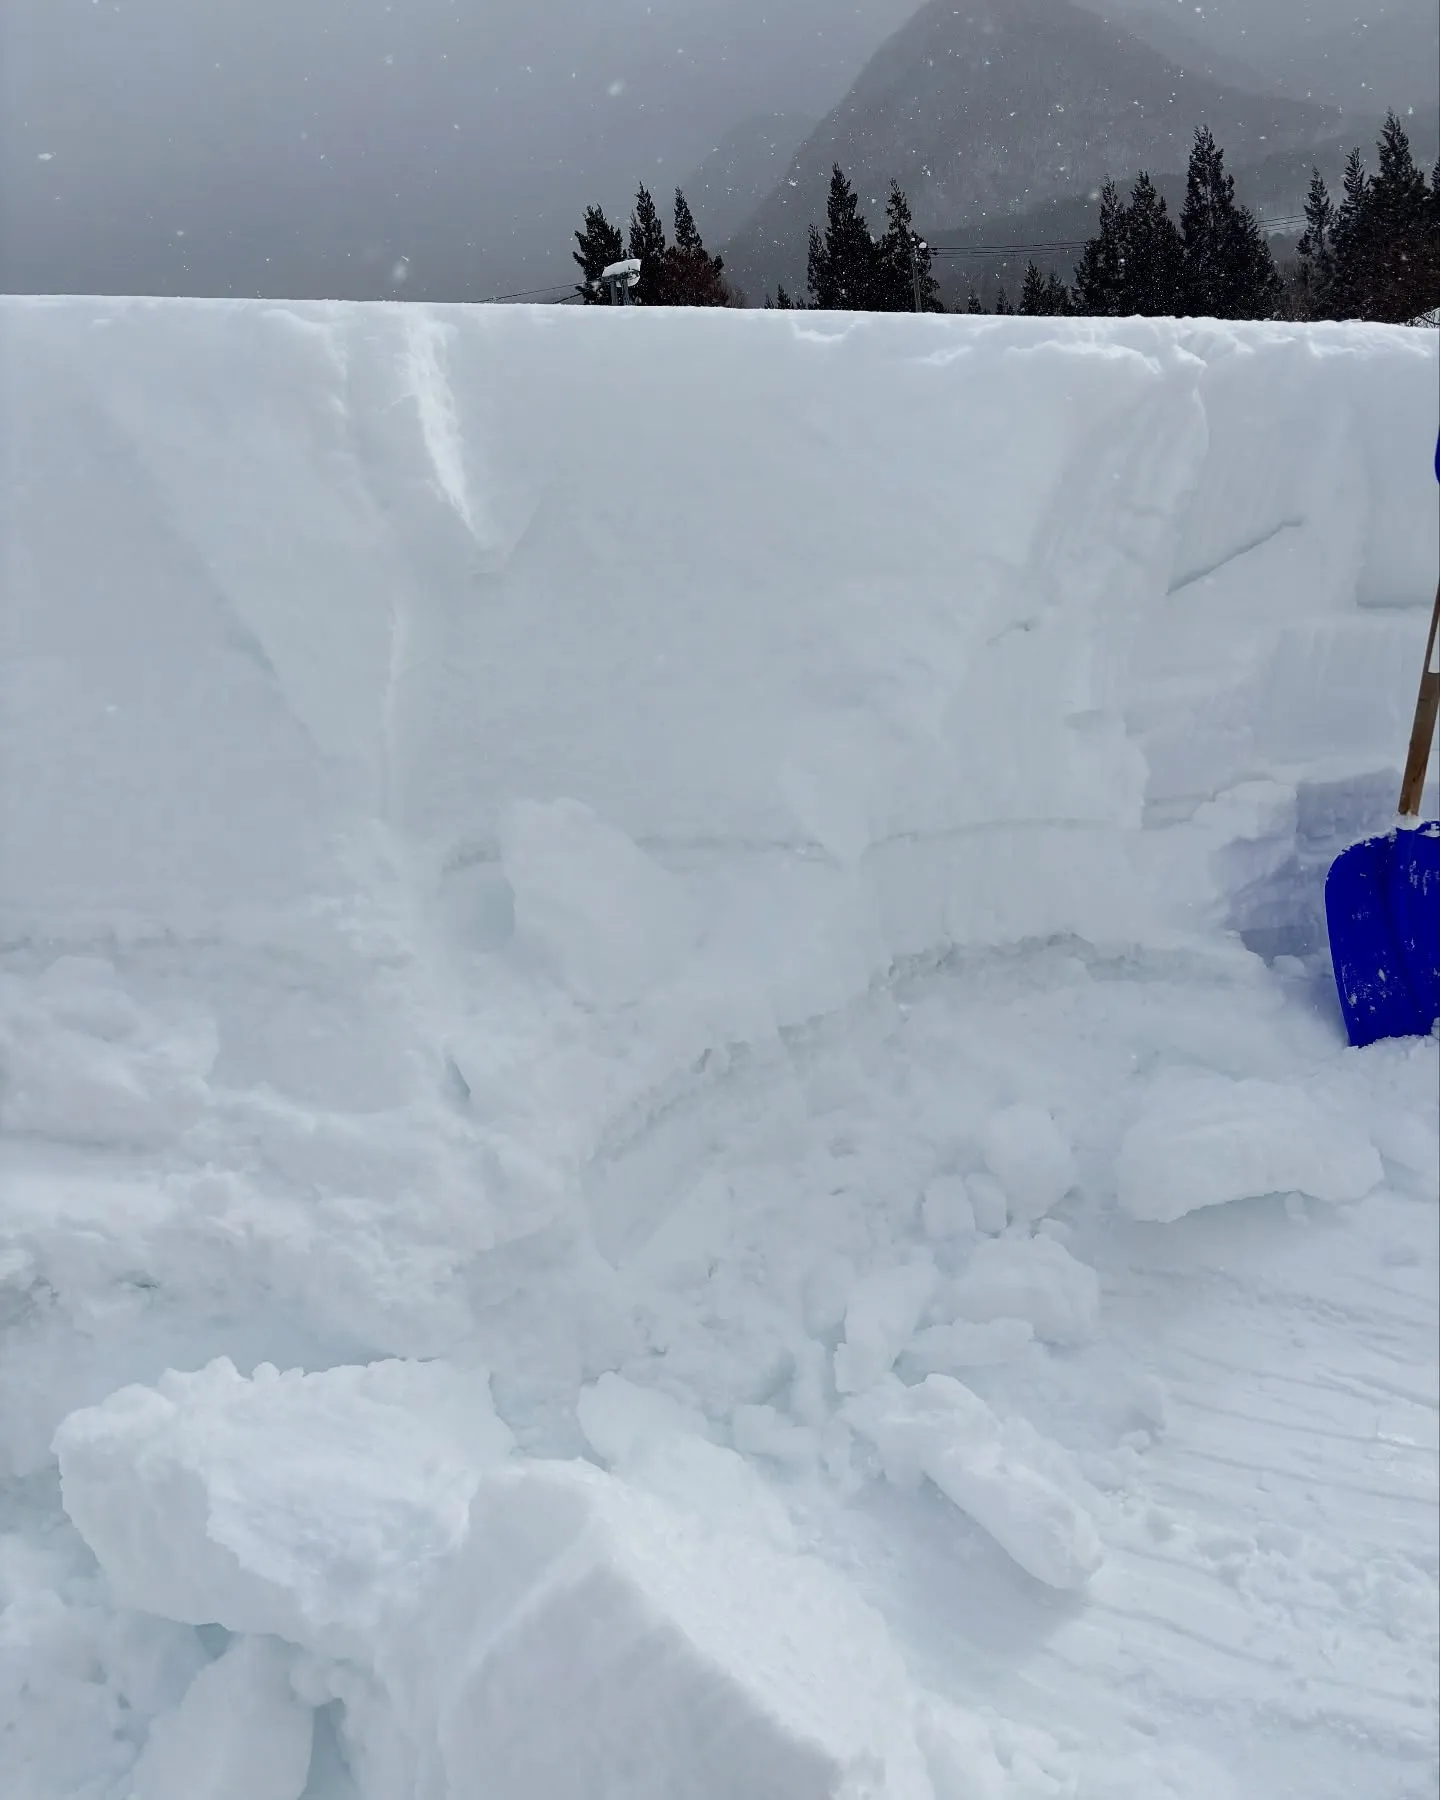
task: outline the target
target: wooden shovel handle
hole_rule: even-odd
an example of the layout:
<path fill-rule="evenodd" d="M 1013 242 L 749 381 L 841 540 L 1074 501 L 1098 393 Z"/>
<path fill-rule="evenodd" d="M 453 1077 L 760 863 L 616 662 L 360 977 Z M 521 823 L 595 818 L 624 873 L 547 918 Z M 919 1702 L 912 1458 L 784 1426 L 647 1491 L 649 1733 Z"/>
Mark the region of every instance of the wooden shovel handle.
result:
<path fill-rule="evenodd" d="M 1427 644 L 1424 671 L 1421 678 L 1398 810 L 1402 817 L 1417 817 L 1421 809 L 1423 788 L 1440 705 L 1440 670 L 1432 667 L 1440 634 L 1440 585 L 1438 585 Z"/>

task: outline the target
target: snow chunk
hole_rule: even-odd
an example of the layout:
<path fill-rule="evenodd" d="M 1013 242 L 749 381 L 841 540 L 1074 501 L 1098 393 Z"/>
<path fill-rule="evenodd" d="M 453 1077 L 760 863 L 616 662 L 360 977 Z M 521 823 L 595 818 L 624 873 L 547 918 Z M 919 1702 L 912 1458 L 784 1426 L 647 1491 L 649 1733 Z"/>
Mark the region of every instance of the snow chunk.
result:
<path fill-rule="evenodd" d="M 577 1402 L 577 1416 L 584 1436 L 595 1453 L 611 1467 L 629 1465 L 657 1444 L 678 1436 L 707 1436 L 708 1426 L 703 1414 L 659 1390 L 641 1386 L 613 1372 L 606 1372 L 582 1391 Z"/>
<path fill-rule="evenodd" d="M 862 1279 L 852 1291 L 845 1313 L 845 1342 L 836 1348 L 834 1363 L 836 1388 L 842 1394 L 864 1392 L 888 1372 L 914 1331 L 939 1282 L 935 1269 L 927 1258 Z"/>
<path fill-rule="evenodd" d="M 447 1365 L 393 1362 L 286 1376 L 263 1364 L 248 1381 L 223 1357 L 196 1374 L 167 1373 L 155 1389 L 131 1386 L 65 1419 L 55 1437 L 65 1509 L 97 1557 L 120 1603 L 188 1624 L 220 1623 L 235 1632 L 270 1633 L 331 1655 L 357 1654 L 421 1567 L 453 1550 L 465 1535 L 469 1502 L 483 1470 L 509 1453 L 512 1435 L 494 1413 L 485 1374 L 464 1374 Z"/>
<path fill-rule="evenodd" d="M 537 1464 L 488 1477 L 474 1499 L 467 1552 L 436 1581 L 430 1603 L 380 1665 L 398 1695 L 412 1695 L 407 1722 L 416 1743 L 434 1743 L 440 1790 L 458 1800 L 577 1800 L 623 1792 L 632 1800 L 718 1799 L 740 1794 L 760 1800 L 832 1800 L 863 1794 L 877 1800 L 932 1800 L 933 1792 L 915 1736 L 913 1693 L 882 1621 L 845 1581 L 817 1561 L 699 1528 L 662 1502 L 582 1464 Z"/>
<path fill-rule="evenodd" d="M 1170 1223 L 1195 1210 L 1240 1199 L 1291 1192 L 1334 1203 L 1359 1200 L 1383 1179 L 1382 1163 L 1369 1135 L 1353 1120 L 1322 1111 L 1302 1089 L 1256 1079 L 1234 1080 L 1207 1072 L 1180 1071 L 1162 1076 L 1149 1091 L 1140 1115 L 1125 1134 L 1116 1163 L 1119 1206 L 1135 1219 Z"/>
<path fill-rule="evenodd" d="M 1098 1533 L 1091 1516 L 1007 1441 L 1002 1423 L 984 1401 L 951 1377 L 934 1373 L 915 1389 L 892 1383 L 846 1405 L 846 1417 L 878 1449 L 890 1480 L 908 1486 L 924 1476 L 982 1528 L 1029 1574 L 1054 1588 L 1071 1589 L 1082 1585 L 1099 1567 L 1103 1557 Z"/>
<path fill-rule="evenodd" d="M 578 998 L 602 1006 L 622 1005 L 677 971 L 697 943 L 697 924 L 681 885 L 626 836 L 581 802 L 564 799 L 544 804 L 521 799 L 506 807 L 500 829 L 502 863 L 514 893 L 516 935 L 553 965 Z"/>
<path fill-rule="evenodd" d="M 1009 1217 L 1009 1211 L 1005 1191 L 1001 1183 L 992 1174 L 982 1171 L 972 1175 L 967 1179 L 966 1188 L 976 1226 L 980 1232 L 993 1236 L 1005 1231 Z"/>
<path fill-rule="evenodd" d="M 133 1771 L 132 1800 L 299 1800 L 307 1785 L 312 1750 L 313 1714 L 296 1700 L 287 1678 L 292 1654 L 270 1638 L 237 1639 L 219 1659 L 198 1673 L 177 1710 L 157 1719 Z"/>
<path fill-rule="evenodd" d="M 1011 1218 L 1032 1223 L 1050 1211 L 1075 1183 L 1077 1174 L 1072 1149 L 1047 1108 L 1027 1103 L 1008 1106 L 992 1116 L 982 1132 L 981 1147 L 986 1165 L 1005 1187 Z"/>
<path fill-rule="evenodd" d="M 931 1327 L 916 1334 L 904 1353 L 904 1361 L 925 1373 L 1004 1364 L 1023 1354 L 1034 1337 L 1034 1329 L 1027 1320 L 1014 1317 L 999 1317 L 982 1324 L 961 1320 Z"/>
<path fill-rule="evenodd" d="M 1051 1237 L 1003 1238 L 980 1242 L 951 1292 L 955 1310 L 964 1319 L 979 1323 L 1009 1319 L 1025 1320 L 1041 1340 L 1060 1346 L 1088 1342 L 1097 1330 L 1100 1293 L 1098 1275 Z"/>
<path fill-rule="evenodd" d="M 930 1181 L 924 1192 L 921 1208 L 921 1220 L 926 1236 L 932 1240 L 973 1237 L 977 1229 L 976 1213 L 965 1181 L 960 1175 L 945 1175 Z"/>

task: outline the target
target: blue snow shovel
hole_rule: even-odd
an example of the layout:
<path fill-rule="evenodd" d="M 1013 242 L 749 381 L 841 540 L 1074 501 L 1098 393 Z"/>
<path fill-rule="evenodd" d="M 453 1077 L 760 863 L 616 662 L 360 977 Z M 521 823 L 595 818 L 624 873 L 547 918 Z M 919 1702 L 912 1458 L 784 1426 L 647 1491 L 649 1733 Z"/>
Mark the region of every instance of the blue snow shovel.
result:
<path fill-rule="evenodd" d="M 1327 922 L 1336 983 L 1350 1043 L 1358 1048 L 1385 1038 L 1428 1034 L 1440 1015 L 1440 822 L 1419 823 L 1424 781 L 1440 703 L 1440 671 L 1434 667 L 1440 624 L 1440 590 L 1438 586 L 1400 797 L 1398 827 L 1390 833 L 1346 848 L 1331 867 L 1325 889 Z"/>

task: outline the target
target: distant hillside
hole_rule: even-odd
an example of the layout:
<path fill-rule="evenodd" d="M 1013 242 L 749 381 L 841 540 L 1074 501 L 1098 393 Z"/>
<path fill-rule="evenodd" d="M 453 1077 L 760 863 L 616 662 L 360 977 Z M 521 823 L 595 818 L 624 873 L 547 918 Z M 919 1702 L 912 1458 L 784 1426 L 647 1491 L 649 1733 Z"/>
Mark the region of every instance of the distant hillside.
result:
<path fill-rule="evenodd" d="M 764 201 L 788 169 L 798 149 L 815 128 L 815 118 L 792 115 L 770 115 L 749 119 L 731 130 L 681 184 L 706 240 L 720 242 L 734 234 Z"/>
<path fill-rule="evenodd" d="M 1314 37 L 1276 37 L 1254 49 L 1257 65 L 1284 91 L 1334 105 L 1367 121 L 1382 117 L 1387 108 L 1433 117 L 1440 102 L 1440 9 L 1435 0 L 1402 0 L 1375 19 L 1354 21 Z"/>
<path fill-rule="evenodd" d="M 892 176 L 908 190 L 922 229 L 998 219 L 1053 198 L 1087 192 L 1109 174 L 1127 178 L 1142 166 L 1158 174 L 1183 168 L 1197 123 L 1208 122 L 1235 165 L 1322 141 L 1338 128 L 1335 114 L 1308 102 L 1260 96 L 1190 73 L 1117 24 L 1065 0 L 933 0 L 878 50 L 844 99 L 809 137 L 772 193 L 726 248 L 727 268 L 754 300 L 779 282 L 803 283 L 807 226 L 822 219 L 830 168 L 836 160 L 848 171 L 868 208 L 878 212 Z"/>
<path fill-rule="evenodd" d="M 946 304 L 962 303 L 972 285 L 989 307 L 999 286 L 1003 285 L 1014 297 L 1030 258 L 1046 273 L 1052 269 L 1069 282 L 1081 244 L 1098 229 L 1098 197 L 1090 193 L 1057 198 L 1008 216 L 961 228 L 931 232 L 931 242 L 946 253 L 935 264 Z M 1375 147 L 1368 139 L 1348 132 L 1302 150 L 1282 151 L 1234 169 L 1237 197 L 1257 214 L 1281 263 L 1291 258 L 1301 229 L 1304 198 L 1312 168 L 1317 166 L 1338 200 L 1345 158 L 1357 142 L 1373 168 Z M 1411 134 L 1417 159 L 1428 167 L 1440 147 L 1440 123 L 1432 120 Z M 1178 219 L 1186 188 L 1183 170 L 1159 174 L 1155 184 Z M 1128 182 L 1120 182 L 1122 194 L 1128 191 Z"/>
<path fill-rule="evenodd" d="M 1178 67 L 1216 83 L 1252 93 L 1274 93 L 1278 89 L 1274 78 L 1222 47 L 1189 24 L 1177 6 L 1160 11 L 1153 7 L 1122 3 L 1113 4 L 1108 0 L 1084 0 L 1086 8 L 1134 35 Z"/>

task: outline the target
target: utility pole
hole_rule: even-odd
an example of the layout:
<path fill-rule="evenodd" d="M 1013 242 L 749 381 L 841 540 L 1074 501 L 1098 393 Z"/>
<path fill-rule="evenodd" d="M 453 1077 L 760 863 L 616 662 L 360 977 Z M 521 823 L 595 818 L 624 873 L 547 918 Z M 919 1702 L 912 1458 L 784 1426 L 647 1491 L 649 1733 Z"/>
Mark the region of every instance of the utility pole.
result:
<path fill-rule="evenodd" d="M 912 231 L 910 235 L 910 247 L 912 274 L 914 312 L 919 313 L 922 309 L 920 254 L 928 249 L 928 243 Z"/>

